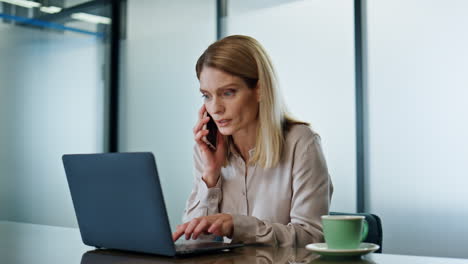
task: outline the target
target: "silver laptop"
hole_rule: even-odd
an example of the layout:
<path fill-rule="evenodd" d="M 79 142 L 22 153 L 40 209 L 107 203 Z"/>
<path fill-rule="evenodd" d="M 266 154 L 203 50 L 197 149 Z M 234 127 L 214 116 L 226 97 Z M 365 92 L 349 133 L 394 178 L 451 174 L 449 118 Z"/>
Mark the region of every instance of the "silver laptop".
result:
<path fill-rule="evenodd" d="M 84 244 L 100 248 L 124 250 L 169 256 L 195 254 L 233 248 L 242 246 L 242 244 L 230 244 L 215 241 L 211 242 L 189 243 L 174 244 L 161 187 L 153 154 L 148 152 L 139 153 L 116 153 L 63 155 L 62 159 L 64 166 L 82 239 Z"/>

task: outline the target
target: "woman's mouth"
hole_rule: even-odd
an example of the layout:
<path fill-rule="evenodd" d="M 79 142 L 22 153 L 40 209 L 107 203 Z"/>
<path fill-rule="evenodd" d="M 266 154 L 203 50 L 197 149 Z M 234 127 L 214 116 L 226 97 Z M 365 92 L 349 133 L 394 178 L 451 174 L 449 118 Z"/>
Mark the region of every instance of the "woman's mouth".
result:
<path fill-rule="evenodd" d="M 224 127 L 228 125 L 229 125 L 229 124 L 231 120 L 232 119 L 224 119 L 216 121 L 216 122 L 219 127 Z"/>

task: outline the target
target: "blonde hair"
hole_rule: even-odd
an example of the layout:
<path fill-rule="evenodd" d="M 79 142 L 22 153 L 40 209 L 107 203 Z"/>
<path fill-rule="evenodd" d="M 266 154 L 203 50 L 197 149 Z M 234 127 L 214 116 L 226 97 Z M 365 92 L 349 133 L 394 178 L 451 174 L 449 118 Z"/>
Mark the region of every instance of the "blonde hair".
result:
<path fill-rule="evenodd" d="M 197 62 L 196 67 L 197 78 L 199 79 L 203 67 L 213 67 L 243 79 L 249 88 L 253 89 L 258 86 L 260 99 L 259 106 L 259 127 L 257 131 L 254 156 L 250 158 L 249 163 L 254 164 L 256 163 L 265 168 L 275 167 L 279 162 L 281 158 L 284 144 L 284 134 L 291 125 L 298 124 L 310 125 L 308 123 L 297 121 L 288 114 L 279 91 L 276 75 L 271 60 L 265 50 L 259 42 L 252 37 L 240 35 L 232 35 L 217 41 L 209 46 L 200 57 Z M 230 155 L 231 145 L 233 142 L 231 135 L 226 138 L 228 153 L 226 163 L 227 165 Z"/>

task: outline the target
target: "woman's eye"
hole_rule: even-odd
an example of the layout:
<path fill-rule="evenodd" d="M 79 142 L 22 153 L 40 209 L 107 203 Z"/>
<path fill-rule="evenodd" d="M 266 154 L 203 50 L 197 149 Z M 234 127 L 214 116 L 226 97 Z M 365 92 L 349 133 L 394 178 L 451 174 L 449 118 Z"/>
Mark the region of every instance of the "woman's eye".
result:
<path fill-rule="evenodd" d="M 235 94 L 235 91 L 233 90 L 228 90 L 224 92 L 224 95 L 227 96 L 231 96 Z"/>
<path fill-rule="evenodd" d="M 208 95 L 204 94 L 202 94 L 202 98 L 204 99 L 208 99 Z"/>

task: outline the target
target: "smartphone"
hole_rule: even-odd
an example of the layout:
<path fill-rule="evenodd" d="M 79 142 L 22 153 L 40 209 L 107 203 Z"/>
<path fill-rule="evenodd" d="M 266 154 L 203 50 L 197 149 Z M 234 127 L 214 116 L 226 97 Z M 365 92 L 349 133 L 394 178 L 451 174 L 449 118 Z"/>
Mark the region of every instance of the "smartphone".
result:
<path fill-rule="evenodd" d="M 207 129 L 209 131 L 208 135 L 203 137 L 203 140 L 211 149 L 216 150 L 217 144 L 217 137 L 218 129 L 216 124 L 211 116 L 206 112 L 205 111 L 204 117 L 208 116 L 211 118 L 210 119 L 208 123 L 204 125 L 203 129 Z"/>

